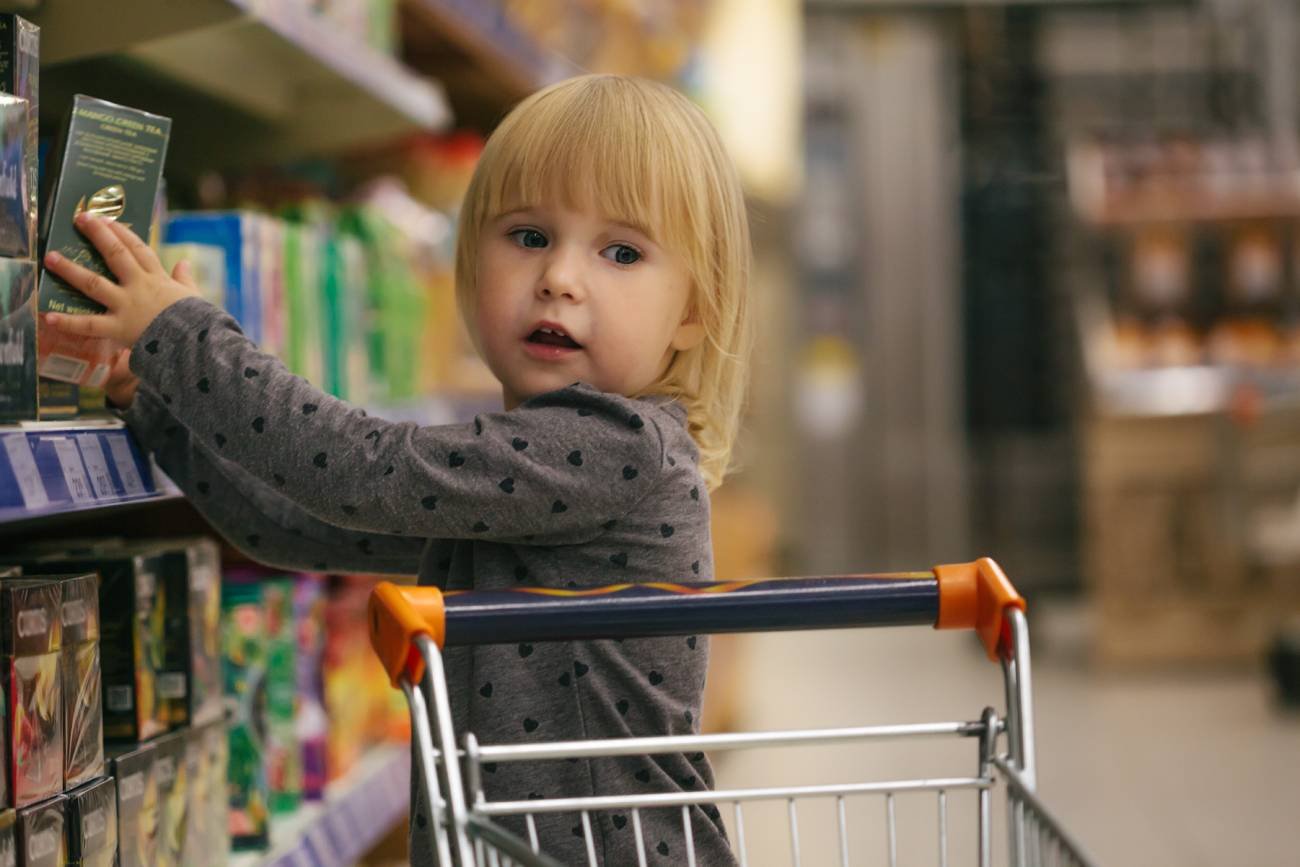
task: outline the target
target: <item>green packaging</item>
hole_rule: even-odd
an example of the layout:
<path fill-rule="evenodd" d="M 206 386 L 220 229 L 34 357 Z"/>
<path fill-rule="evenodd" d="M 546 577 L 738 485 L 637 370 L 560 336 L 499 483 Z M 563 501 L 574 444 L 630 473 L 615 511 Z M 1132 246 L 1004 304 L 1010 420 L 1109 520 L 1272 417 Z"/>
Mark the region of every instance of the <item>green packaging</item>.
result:
<path fill-rule="evenodd" d="M 143 238 L 148 236 L 170 132 L 171 119 L 77 94 L 57 155 L 60 165 L 48 174 L 53 184 L 43 222 L 44 247 L 113 280 L 112 272 L 92 245 L 75 226 L 74 217 L 85 211 L 126 225 Z M 79 385 L 103 386 L 116 348 L 109 340 L 62 334 L 51 329 L 40 330 L 39 374 Z M 95 315 L 104 309 L 50 272 L 42 270 L 39 286 L 39 310 Z"/>
<path fill-rule="evenodd" d="M 40 28 L 15 14 L 0 14 L 0 91 L 25 100 L 28 105 L 23 167 L 25 193 L 23 202 L 26 244 L 16 252 L 3 254 L 34 258 L 36 248 L 39 139 L 38 125 L 39 110 L 39 56 Z"/>
<path fill-rule="evenodd" d="M 65 867 L 67 860 L 66 833 L 66 798 L 59 793 L 47 799 L 17 811 L 17 844 L 20 867 Z"/>
<path fill-rule="evenodd" d="M 64 716 L 64 786 L 71 789 L 104 773 L 103 716 L 101 685 L 100 633 L 98 599 L 98 575 L 91 573 L 61 579 L 62 599 L 62 661 Z"/>
<path fill-rule="evenodd" d="M 0 654 L 3 660 L 5 705 L 8 710 L 5 720 L 10 797 L 13 804 L 21 808 L 60 792 L 63 787 L 63 715 L 62 682 L 59 671 L 61 638 L 60 616 L 61 594 L 59 584 L 48 579 L 8 578 L 0 582 Z"/>
<path fill-rule="evenodd" d="M 189 813 L 190 787 L 186 757 L 186 744 L 188 730 L 183 729 L 158 737 L 154 742 L 154 775 L 157 782 L 159 810 L 159 825 L 156 867 L 181 867 L 183 850 L 186 842 Z"/>
<path fill-rule="evenodd" d="M 266 770 L 267 692 L 268 643 L 261 585 L 255 581 L 237 582 L 226 580 L 222 592 L 223 624 L 223 666 L 227 704 L 233 712 L 228 721 L 228 769 L 229 825 L 232 847 L 237 850 L 266 848 L 269 844 L 269 793 Z"/>
<path fill-rule="evenodd" d="M 35 420 L 39 417 L 39 403 L 36 368 L 37 353 L 36 286 L 36 268 L 33 262 L 13 259 L 0 259 L 0 423 Z"/>
<path fill-rule="evenodd" d="M 157 783 L 154 772 L 155 746 L 151 743 L 145 743 L 114 754 L 111 760 L 112 772 L 116 783 L 119 854 L 119 867 L 156 867 L 157 861 L 160 808 Z"/>
<path fill-rule="evenodd" d="M 285 577 L 262 580 L 262 593 L 267 641 L 267 771 L 272 813 L 289 812 L 297 808 L 302 796 L 303 784 L 302 754 L 296 729 L 297 715 L 297 638 L 293 608 L 294 578 Z"/>
<path fill-rule="evenodd" d="M 67 811 L 68 829 L 67 842 L 69 867 L 113 867 L 117 864 L 118 849 L 117 796 L 115 780 L 108 777 L 101 777 L 67 793 Z"/>

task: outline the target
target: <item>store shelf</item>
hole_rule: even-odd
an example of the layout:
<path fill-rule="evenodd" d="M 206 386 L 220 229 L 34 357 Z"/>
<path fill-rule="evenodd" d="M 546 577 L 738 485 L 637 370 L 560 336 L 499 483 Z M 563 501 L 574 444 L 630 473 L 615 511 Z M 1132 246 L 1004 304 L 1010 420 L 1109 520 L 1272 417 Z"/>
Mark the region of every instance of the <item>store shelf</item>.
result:
<path fill-rule="evenodd" d="M 272 848 L 266 853 L 240 853 L 230 858 L 229 867 L 300 867 L 304 865 L 325 865 L 348 864 L 357 861 L 405 817 L 409 806 L 410 753 L 408 745 L 375 748 L 345 777 L 328 787 L 324 802 L 306 804 L 291 815 L 272 817 Z"/>
<path fill-rule="evenodd" d="M 98 516 L 152 502 L 178 500 L 181 494 L 156 474 L 127 429 L 118 421 L 98 423 L 32 423 L 0 427 L 0 530 L 11 531 L 62 515 Z"/>
<path fill-rule="evenodd" d="M 73 94 L 85 91 L 172 117 L 175 121 L 168 167 L 197 170 L 333 152 L 417 130 L 448 126 L 451 115 L 442 87 L 311 14 L 303 4 L 262 0 L 126 0 L 91 4 L 62 0 L 52 0 L 31 18 L 42 27 L 42 119 L 57 126 Z"/>

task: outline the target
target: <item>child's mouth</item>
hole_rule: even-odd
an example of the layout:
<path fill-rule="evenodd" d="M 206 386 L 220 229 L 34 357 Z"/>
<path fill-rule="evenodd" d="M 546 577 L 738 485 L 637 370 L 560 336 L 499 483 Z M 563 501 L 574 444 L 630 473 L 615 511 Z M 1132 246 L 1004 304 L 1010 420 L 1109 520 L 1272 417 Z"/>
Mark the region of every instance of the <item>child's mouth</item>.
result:
<path fill-rule="evenodd" d="M 531 333 L 526 340 L 532 344 L 572 349 L 581 349 L 580 345 L 570 337 L 562 332 L 546 328 L 540 328 Z"/>

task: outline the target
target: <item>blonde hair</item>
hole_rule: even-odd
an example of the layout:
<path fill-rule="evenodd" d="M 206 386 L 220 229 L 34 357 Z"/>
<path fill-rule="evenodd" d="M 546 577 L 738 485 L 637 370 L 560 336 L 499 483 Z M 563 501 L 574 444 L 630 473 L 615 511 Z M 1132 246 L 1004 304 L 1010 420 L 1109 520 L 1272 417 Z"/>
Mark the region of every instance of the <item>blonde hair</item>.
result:
<path fill-rule="evenodd" d="M 557 196 L 568 206 L 594 206 L 607 217 L 644 227 L 655 241 L 683 259 L 692 280 L 690 307 L 706 336 L 695 348 L 676 352 L 662 377 L 636 396 L 668 395 L 687 409 L 689 431 L 700 449 L 700 470 L 710 490 L 720 485 L 728 470 L 745 396 L 753 332 L 748 288 L 751 250 L 745 203 L 736 170 L 705 114 L 681 94 L 657 82 L 623 76 L 590 75 L 566 80 L 531 95 L 510 112 L 488 140 L 462 204 L 455 268 L 456 295 L 467 327 L 477 343 L 473 320 L 478 242 L 484 224 L 500 214 Z"/>

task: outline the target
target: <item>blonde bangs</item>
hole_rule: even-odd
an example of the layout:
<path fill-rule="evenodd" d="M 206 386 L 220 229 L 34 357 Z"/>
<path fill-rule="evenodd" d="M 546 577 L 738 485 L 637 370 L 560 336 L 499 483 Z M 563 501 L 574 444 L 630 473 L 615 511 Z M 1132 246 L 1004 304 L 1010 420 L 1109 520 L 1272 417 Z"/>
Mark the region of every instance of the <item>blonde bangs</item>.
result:
<path fill-rule="evenodd" d="M 608 219 L 634 226 L 682 259 L 692 279 L 692 308 L 707 335 L 700 347 L 677 354 L 660 380 L 646 389 L 647 394 L 668 394 L 687 408 L 691 432 L 701 450 L 700 468 L 710 488 L 715 488 L 726 474 L 743 404 L 752 332 L 748 300 L 750 243 L 743 195 L 734 169 L 709 121 L 688 99 L 663 84 L 622 76 L 592 75 L 563 81 L 528 97 L 505 118 L 488 141 L 462 205 L 456 255 L 456 287 L 461 313 L 472 337 L 478 239 L 485 224 L 503 213 L 557 200 L 571 209 L 593 209 Z"/>

